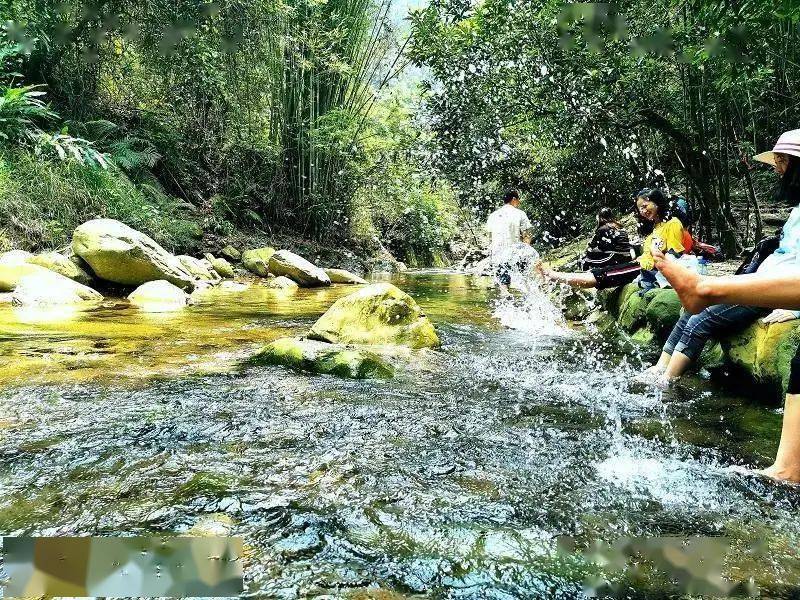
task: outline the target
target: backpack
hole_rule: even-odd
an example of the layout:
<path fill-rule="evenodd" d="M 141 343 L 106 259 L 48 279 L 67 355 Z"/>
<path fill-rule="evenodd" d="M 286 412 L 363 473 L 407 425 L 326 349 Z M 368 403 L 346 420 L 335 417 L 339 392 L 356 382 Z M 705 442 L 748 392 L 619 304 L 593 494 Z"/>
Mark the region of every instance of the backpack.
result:
<path fill-rule="evenodd" d="M 679 219 L 685 228 L 690 228 L 694 220 L 693 217 L 693 213 L 690 205 L 687 199 L 681 196 L 673 196 L 672 201 L 673 211 L 673 215 Z"/>
<path fill-rule="evenodd" d="M 735 272 L 735 275 L 755 273 L 762 262 L 777 249 L 780 243 L 781 235 L 778 233 L 774 235 L 764 238 L 757 243 L 754 248 L 745 255 L 745 259 Z"/>

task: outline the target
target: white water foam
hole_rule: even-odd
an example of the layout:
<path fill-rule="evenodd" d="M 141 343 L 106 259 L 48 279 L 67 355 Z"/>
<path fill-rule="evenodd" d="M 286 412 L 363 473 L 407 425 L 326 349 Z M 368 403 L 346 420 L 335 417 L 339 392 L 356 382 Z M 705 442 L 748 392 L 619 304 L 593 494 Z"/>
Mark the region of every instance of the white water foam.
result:
<path fill-rule="evenodd" d="M 518 297 L 511 297 L 498 300 L 493 315 L 504 327 L 536 335 L 564 337 L 572 335 L 571 331 L 567 326 L 560 309 L 553 303 L 536 278 L 526 273 L 512 273 L 512 288 L 520 292 Z"/>

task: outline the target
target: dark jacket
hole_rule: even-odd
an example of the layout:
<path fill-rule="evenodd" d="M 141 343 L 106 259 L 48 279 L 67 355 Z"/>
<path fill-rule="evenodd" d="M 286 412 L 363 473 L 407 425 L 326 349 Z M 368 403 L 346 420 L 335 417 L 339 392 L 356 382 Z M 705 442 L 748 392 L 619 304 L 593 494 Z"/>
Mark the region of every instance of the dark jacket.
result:
<path fill-rule="evenodd" d="M 587 250 L 581 262 L 583 270 L 612 266 L 629 262 L 635 259 L 636 254 L 632 247 L 627 232 L 623 229 L 612 224 L 605 224 L 597 228 L 593 238 L 588 245 Z"/>

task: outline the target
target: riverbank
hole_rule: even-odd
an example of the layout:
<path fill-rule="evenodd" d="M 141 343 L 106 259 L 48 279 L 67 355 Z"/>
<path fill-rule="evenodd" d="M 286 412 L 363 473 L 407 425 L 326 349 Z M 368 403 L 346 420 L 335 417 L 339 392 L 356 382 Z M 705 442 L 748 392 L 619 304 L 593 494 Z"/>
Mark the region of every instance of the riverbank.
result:
<path fill-rule="evenodd" d="M 779 402 L 783 397 L 788 381 L 791 361 L 800 342 L 800 320 L 767 325 L 758 320 L 740 333 L 707 344 L 697 364 L 696 370 L 705 371 L 725 385 L 737 387 L 739 391 L 745 390 L 768 402 Z M 675 291 L 671 289 L 655 289 L 642 294 L 636 283 L 615 289 L 596 291 L 579 291 L 566 294 L 562 299 L 565 315 L 569 320 L 592 324 L 602 331 L 618 328 L 655 360 L 663 344 L 680 316 L 682 306 Z M 575 258 L 586 246 L 586 241 L 581 239 L 546 256 L 545 260 L 558 268 L 570 269 Z M 712 264 L 711 276 L 733 273 L 739 261 Z"/>

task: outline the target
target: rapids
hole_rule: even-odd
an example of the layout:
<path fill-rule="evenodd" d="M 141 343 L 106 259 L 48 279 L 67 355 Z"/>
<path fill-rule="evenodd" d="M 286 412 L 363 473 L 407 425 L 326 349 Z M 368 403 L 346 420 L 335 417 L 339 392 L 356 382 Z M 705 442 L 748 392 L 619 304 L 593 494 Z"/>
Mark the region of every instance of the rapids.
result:
<path fill-rule="evenodd" d="M 245 597 L 444 598 L 572 598 L 584 595 L 586 578 L 608 578 L 627 597 L 660 597 L 675 593 L 674 582 L 653 570 L 615 572 L 555 548 L 558 536 L 573 536 L 579 545 L 626 536 L 719 536 L 732 540 L 723 573 L 735 581 L 750 581 L 772 597 L 796 593 L 800 582 L 800 491 L 755 478 L 733 465 L 767 466 L 777 446 L 780 424 L 779 408 L 728 394 L 698 376 L 667 394 L 637 388 L 628 382 L 642 363 L 636 347 L 623 337 L 605 340 L 590 330 L 568 328 L 548 302 L 531 290 L 515 303 L 498 303 L 487 279 L 446 272 L 419 272 L 393 276 L 391 281 L 415 297 L 438 327 L 444 345 L 440 351 L 402 352 L 396 356 L 397 376 L 390 381 L 353 381 L 294 373 L 278 367 L 242 367 L 239 362 L 270 339 L 303 332 L 337 298 L 353 289 L 343 286 L 285 294 L 257 286 L 238 293 L 215 293 L 181 313 L 144 314 L 119 301 L 71 314 L 0 308 L 0 533 L 7 535 L 153 535 L 183 533 L 208 515 L 227 515 L 248 549 L 245 565 Z"/>

